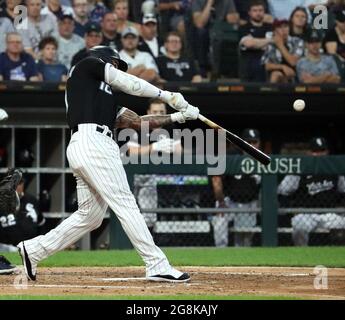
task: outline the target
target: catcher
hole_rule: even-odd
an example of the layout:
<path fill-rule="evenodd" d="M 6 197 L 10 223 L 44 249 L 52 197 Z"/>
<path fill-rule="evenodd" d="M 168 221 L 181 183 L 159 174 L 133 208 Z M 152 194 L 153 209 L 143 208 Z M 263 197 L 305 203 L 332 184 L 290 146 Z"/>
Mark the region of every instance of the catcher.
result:
<path fill-rule="evenodd" d="M 25 181 L 23 173 L 19 170 L 11 169 L 0 183 L 0 250 L 3 249 L 7 251 L 17 251 L 15 246 L 21 241 L 34 237 L 43 232 L 45 220 L 39 209 L 39 205 L 36 198 L 25 191 Z M 0 269 L 2 269 L 2 273 L 6 273 L 13 272 L 14 267 L 7 261 L 0 259 Z"/>
<path fill-rule="evenodd" d="M 22 173 L 18 170 L 10 169 L 4 179 L 3 178 L 0 182 L 0 230 L 7 225 L 12 223 L 16 211 L 20 205 L 20 200 L 18 195 L 16 189 L 22 178 Z M 14 272 L 15 268 L 4 256 L 0 256 L 0 274 L 10 274 Z M 0 240 L 3 233 L 0 231 Z"/>

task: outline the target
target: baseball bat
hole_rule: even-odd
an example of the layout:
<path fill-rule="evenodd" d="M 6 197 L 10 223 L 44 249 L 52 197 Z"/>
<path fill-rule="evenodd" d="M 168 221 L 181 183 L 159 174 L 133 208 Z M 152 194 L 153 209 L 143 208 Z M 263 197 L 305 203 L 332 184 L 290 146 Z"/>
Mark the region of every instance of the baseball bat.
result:
<path fill-rule="evenodd" d="M 232 143 L 252 157 L 256 160 L 265 165 L 267 165 L 270 163 L 271 159 L 270 157 L 247 142 L 233 133 L 225 129 L 209 119 L 200 114 L 199 114 L 198 118 L 203 122 L 213 129 L 220 130 L 224 131 L 226 135 L 226 139 Z"/>

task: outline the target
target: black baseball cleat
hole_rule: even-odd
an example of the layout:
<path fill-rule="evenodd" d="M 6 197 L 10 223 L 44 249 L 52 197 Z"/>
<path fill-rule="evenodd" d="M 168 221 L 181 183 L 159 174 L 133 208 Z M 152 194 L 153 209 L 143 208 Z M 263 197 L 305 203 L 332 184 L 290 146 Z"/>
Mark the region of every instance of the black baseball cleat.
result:
<path fill-rule="evenodd" d="M 37 263 L 33 262 L 29 257 L 24 245 L 24 240 L 17 245 L 19 253 L 21 257 L 23 264 L 25 273 L 28 279 L 34 281 L 36 280 L 36 271 Z"/>
<path fill-rule="evenodd" d="M 16 271 L 16 266 L 12 265 L 4 256 L 0 255 L 0 274 L 2 274 L 6 275 L 14 273 L 15 269 Z"/>
<path fill-rule="evenodd" d="M 190 277 L 188 273 L 183 273 L 173 268 L 171 268 L 171 269 L 168 273 L 155 275 L 151 276 L 147 276 L 147 279 L 151 281 L 167 282 L 178 283 L 182 283 L 190 281 Z"/>

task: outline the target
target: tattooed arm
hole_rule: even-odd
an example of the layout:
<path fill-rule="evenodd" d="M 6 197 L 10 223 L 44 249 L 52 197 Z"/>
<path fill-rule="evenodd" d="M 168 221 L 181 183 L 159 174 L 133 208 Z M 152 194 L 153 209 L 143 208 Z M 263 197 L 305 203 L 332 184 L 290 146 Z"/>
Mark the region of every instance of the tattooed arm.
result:
<path fill-rule="evenodd" d="M 131 110 L 126 108 L 122 108 L 119 113 L 115 123 L 115 128 L 131 128 L 136 130 L 140 129 L 143 122 L 148 122 L 150 130 L 168 125 L 181 119 L 178 117 L 184 117 L 178 112 L 173 114 L 165 115 L 150 115 L 140 116 Z M 156 151 L 163 151 L 164 147 L 162 144 L 164 144 L 164 141 L 154 143 L 144 146 L 142 146 L 136 142 L 132 141 L 128 141 L 128 150 L 131 155 L 135 154 L 139 154 L 143 155 L 149 153 L 156 148 Z M 180 143 L 175 144 L 173 149 L 175 153 L 182 153 L 182 147 Z M 168 141 L 165 141 L 168 145 Z"/>
<path fill-rule="evenodd" d="M 142 121 L 147 121 L 149 124 L 149 128 L 150 130 L 168 125 L 174 122 L 173 119 L 172 114 L 166 115 L 150 115 L 140 116 L 130 109 L 124 108 L 125 109 L 117 118 L 115 124 L 115 128 L 132 128 L 136 130 L 140 129 Z"/>

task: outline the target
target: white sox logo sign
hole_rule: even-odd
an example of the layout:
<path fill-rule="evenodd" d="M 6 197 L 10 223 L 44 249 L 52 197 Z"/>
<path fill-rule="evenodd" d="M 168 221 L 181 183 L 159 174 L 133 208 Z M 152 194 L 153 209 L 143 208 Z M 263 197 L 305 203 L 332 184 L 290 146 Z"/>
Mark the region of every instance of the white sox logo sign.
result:
<path fill-rule="evenodd" d="M 297 174 L 301 173 L 301 158 L 280 158 L 272 159 L 271 163 L 267 167 L 258 162 L 250 158 L 244 158 L 241 162 L 241 169 L 242 173 L 247 174 L 257 173 L 260 174 L 264 173 L 275 174 L 279 173 L 282 174 Z"/>

